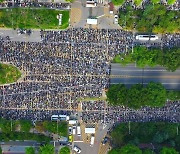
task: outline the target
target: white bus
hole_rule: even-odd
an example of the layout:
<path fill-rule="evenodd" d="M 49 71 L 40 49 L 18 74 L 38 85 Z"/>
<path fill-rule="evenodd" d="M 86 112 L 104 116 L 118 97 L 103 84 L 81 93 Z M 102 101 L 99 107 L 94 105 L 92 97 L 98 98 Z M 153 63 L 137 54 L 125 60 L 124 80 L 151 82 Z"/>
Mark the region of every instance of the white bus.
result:
<path fill-rule="evenodd" d="M 80 126 L 77 126 L 77 135 L 80 136 L 81 136 L 81 130 Z"/>
<path fill-rule="evenodd" d="M 145 41 L 150 41 L 148 40 L 153 41 L 154 41 L 158 39 L 158 36 L 156 35 L 136 35 L 135 39 L 136 37 L 136 40 Z"/>
<path fill-rule="evenodd" d="M 52 115 L 51 118 L 52 122 L 53 120 L 57 121 L 59 119 L 59 115 Z"/>

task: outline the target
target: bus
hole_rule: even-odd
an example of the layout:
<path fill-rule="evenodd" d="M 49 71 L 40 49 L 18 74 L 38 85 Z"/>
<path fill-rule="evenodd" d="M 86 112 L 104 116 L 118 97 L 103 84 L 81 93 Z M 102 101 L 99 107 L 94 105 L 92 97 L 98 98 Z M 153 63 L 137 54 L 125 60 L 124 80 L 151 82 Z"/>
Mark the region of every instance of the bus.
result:
<path fill-rule="evenodd" d="M 154 41 L 158 39 L 158 36 L 156 35 L 136 35 L 135 39 L 136 37 L 136 40 L 145 41 Z"/>
<path fill-rule="evenodd" d="M 81 130 L 80 126 L 77 126 L 77 135 L 80 136 L 81 136 Z"/>

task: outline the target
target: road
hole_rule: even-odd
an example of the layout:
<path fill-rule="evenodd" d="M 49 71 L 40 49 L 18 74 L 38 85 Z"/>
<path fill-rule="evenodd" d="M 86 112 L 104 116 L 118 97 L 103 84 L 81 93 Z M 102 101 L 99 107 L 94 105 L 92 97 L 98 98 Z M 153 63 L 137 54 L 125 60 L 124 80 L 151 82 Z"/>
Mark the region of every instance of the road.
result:
<path fill-rule="evenodd" d="M 93 146 L 89 146 L 91 145 L 89 143 L 77 142 L 76 142 L 73 144 L 81 148 L 82 152 L 80 153 L 85 154 L 98 154 L 100 151 L 99 150 L 102 139 L 104 138 L 107 133 L 107 130 L 112 127 L 113 124 L 109 124 L 104 126 L 101 124 L 100 125 L 99 123 L 98 128 L 96 132 L 95 141 Z"/>
<path fill-rule="evenodd" d="M 178 69 L 174 72 L 170 72 L 168 71 L 164 68 L 159 66 L 153 68 L 147 67 L 143 69 L 142 68 L 138 68 L 133 64 L 128 65 L 125 67 L 119 64 L 111 64 L 111 73 L 110 80 L 111 84 L 123 83 L 127 85 L 127 86 L 131 86 L 133 84 L 142 83 L 145 85 L 149 83 L 150 81 L 159 82 L 160 82 L 164 85 L 166 89 L 173 90 L 180 90 L 180 69 Z"/>
<path fill-rule="evenodd" d="M 20 154 L 20 153 L 24 154 L 25 148 L 28 147 L 32 146 L 33 147 L 36 149 L 40 148 L 38 147 L 43 145 L 41 145 L 41 144 L 35 141 L 30 141 L 26 140 L 24 141 L 14 141 L 4 142 L 0 142 L 0 146 L 1 146 L 4 153 L 5 154 Z M 59 147 L 60 149 L 60 144 L 57 142 L 55 142 L 55 150 L 57 154 L 58 152 Z M 52 141 L 51 140 L 50 144 L 54 145 L 54 142 Z"/>

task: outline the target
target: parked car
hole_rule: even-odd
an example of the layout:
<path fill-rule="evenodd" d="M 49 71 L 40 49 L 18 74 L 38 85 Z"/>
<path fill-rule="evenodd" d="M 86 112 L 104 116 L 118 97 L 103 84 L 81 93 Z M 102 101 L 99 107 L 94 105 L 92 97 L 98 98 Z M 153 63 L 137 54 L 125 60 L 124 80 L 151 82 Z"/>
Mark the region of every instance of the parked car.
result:
<path fill-rule="evenodd" d="M 74 146 L 73 150 L 78 153 L 81 153 L 81 149 L 79 147 L 75 146 Z"/>
<path fill-rule="evenodd" d="M 72 133 L 72 128 L 73 127 L 69 126 L 69 135 L 72 135 L 73 131 Z"/>
<path fill-rule="evenodd" d="M 114 15 L 114 24 L 118 24 L 118 15 Z"/>
<path fill-rule="evenodd" d="M 76 133 L 76 126 L 73 126 L 73 135 L 77 134 Z"/>
<path fill-rule="evenodd" d="M 109 138 L 107 137 L 105 137 L 102 142 L 103 146 L 104 145 L 108 142 Z"/>

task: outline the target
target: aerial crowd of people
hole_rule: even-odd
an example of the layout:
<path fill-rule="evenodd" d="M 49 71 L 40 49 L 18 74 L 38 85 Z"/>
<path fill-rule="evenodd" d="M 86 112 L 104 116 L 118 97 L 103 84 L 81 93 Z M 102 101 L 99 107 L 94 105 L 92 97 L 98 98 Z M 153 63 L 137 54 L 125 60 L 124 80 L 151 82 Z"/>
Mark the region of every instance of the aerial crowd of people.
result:
<path fill-rule="evenodd" d="M 34 120 L 50 119 L 50 115 L 62 113 L 70 115 L 72 113 L 77 112 L 80 103 L 79 99 L 93 97 L 101 97 L 104 91 L 108 88 L 110 83 L 111 61 L 116 54 L 127 52 L 128 49 L 131 49 L 134 41 L 133 33 L 121 30 L 101 29 L 85 29 L 79 28 L 77 29 L 70 29 L 63 31 L 47 31 L 41 30 L 40 34 L 42 41 L 40 42 L 25 42 L 13 41 L 8 37 L 0 37 L 0 61 L 14 65 L 22 71 L 22 77 L 17 82 L 10 84 L 0 86 L 0 116 L 8 118 L 12 118 L 16 119 L 23 118 Z M 179 110 L 180 102 L 174 102 L 171 106 L 160 109 L 155 109 L 143 108 L 138 111 L 132 111 L 131 109 L 120 107 L 112 107 L 107 105 L 107 102 L 103 101 L 86 101 L 82 102 L 82 120 L 96 122 L 100 120 L 106 123 L 112 121 L 116 121 L 120 120 L 124 121 L 129 120 L 133 121 L 139 119 L 138 121 L 145 120 L 163 119 L 175 122 L 180 120 L 179 117 L 179 113 L 174 110 Z M 177 35 L 171 35 L 171 37 L 164 35 L 162 41 L 170 43 L 177 40 L 172 38 Z M 179 46 L 179 40 L 178 43 L 171 43 L 172 45 Z"/>

